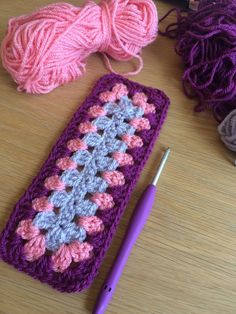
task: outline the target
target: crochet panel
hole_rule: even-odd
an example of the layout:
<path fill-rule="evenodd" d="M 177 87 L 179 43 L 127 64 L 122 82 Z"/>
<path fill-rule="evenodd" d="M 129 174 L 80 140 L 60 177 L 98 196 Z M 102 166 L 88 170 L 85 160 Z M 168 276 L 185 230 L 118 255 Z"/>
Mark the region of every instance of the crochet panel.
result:
<path fill-rule="evenodd" d="M 90 95 L 80 107 L 52 150 L 49 157 L 25 194 L 18 202 L 1 237 L 0 255 L 7 262 L 61 291 L 73 292 L 82 290 L 90 284 L 94 278 L 105 253 L 109 245 L 134 186 L 151 150 L 166 115 L 169 102 L 168 98 L 160 91 L 134 83 L 117 75 L 111 74 L 101 78 Z"/>

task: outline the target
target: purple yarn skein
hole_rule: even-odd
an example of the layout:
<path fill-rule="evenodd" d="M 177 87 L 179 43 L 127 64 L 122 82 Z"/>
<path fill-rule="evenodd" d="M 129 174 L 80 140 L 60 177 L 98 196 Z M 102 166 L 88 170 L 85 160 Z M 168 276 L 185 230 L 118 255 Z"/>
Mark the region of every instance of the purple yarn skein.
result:
<path fill-rule="evenodd" d="M 198 97 L 199 101 L 198 105 L 195 107 L 195 111 L 199 112 L 207 109 L 212 111 L 215 118 L 219 122 L 223 120 L 230 112 L 236 108 L 236 0 L 217 0 L 213 1 L 201 1 L 198 11 L 187 13 L 176 8 L 169 11 L 160 21 L 166 18 L 171 12 L 175 11 L 177 15 L 177 22 L 167 26 L 164 32 L 158 31 L 163 35 L 177 39 L 175 50 L 182 58 L 185 65 L 185 69 L 182 77 L 184 90 L 185 94 L 190 97 Z"/>

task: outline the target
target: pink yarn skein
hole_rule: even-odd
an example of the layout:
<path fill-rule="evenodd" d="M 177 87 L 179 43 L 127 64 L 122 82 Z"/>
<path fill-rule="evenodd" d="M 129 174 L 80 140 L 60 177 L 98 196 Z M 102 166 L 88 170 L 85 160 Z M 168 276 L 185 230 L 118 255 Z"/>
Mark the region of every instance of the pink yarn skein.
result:
<path fill-rule="evenodd" d="M 142 48 L 150 43 L 156 38 L 158 21 L 156 8 L 152 0 L 104 0 L 98 5 L 91 1 L 79 8 L 66 3 L 58 3 L 49 5 L 40 9 L 34 13 L 10 19 L 6 36 L 1 44 L 1 54 L 3 65 L 18 85 L 18 90 L 30 93 L 48 93 L 58 86 L 76 79 L 85 73 L 86 59 L 90 54 L 98 51 L 104 53 L 106 64 L 109 70 L 113 72 L 107 54 L 118 61 L 126 61 L 135 56 L 139 61 L 139 67 L 135 72 L 127 73 L 127 75 L 136 74 L 142 69 L 143 63 L 139 54 Z"/>

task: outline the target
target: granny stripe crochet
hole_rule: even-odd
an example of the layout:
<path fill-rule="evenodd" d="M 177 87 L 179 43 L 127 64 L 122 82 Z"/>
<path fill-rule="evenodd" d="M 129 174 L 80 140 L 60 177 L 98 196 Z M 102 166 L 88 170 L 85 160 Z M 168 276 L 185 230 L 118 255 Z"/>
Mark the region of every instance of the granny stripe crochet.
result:
<path fill-rule="evenodd" d="M 82 290 L 92 282 L 96 274 L 114 233 L 140 173 L 149 155 L 166 115 L 169 102 L 168 98 L 159 90 L 145 87 L 117 75 L 111 74 L 103 77 L 98 81 L 91 94 L 80 107 L 50 153 L 49 157 L 36 177 L 26 192 L 16 205 L 4 231 L 1 236 L 0 255 L 6 262 L 61 291 L 73 292 Z"/>

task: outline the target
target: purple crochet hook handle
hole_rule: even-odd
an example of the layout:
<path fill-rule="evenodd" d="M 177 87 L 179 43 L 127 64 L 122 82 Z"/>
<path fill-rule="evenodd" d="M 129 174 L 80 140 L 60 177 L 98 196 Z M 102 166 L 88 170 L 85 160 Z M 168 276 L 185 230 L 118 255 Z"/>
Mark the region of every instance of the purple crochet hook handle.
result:
<path fill-rule="evenodd" d="M 143 193 L 136 206 L 131 219 L 125 236 L 116 258 L 113 264 L 108 276 L 105 281 L 101 289 L 93 314 L 103 314 L 105 311 L 114 293 L 115 289 L 127 260 L 132 249 L 148 218 L 152 208 L 154 202 L 157 189 L 156 186 L 161 173 L 165 163 L 170 153 L 169 147 L 165 152 L 162 158 L 156 174 L 151 184 L 149 184 Z"/>

